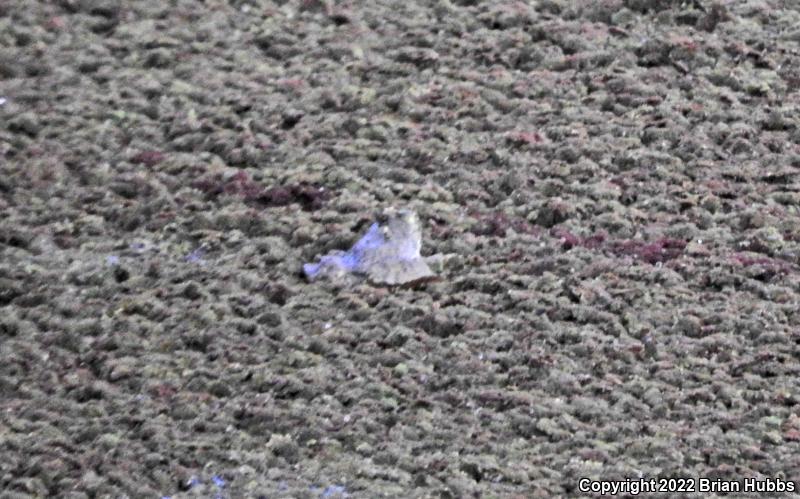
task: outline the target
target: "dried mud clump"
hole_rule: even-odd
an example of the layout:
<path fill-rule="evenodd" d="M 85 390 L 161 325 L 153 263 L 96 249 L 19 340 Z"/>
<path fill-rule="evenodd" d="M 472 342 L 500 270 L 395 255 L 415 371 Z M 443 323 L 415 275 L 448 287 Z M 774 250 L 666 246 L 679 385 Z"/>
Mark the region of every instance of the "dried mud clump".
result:
<path fill-rule="evenodd" d="M 631 256 L 641 261 L 651 264 L 662 263 L 679 257 L 683 252 L 687 243 L 684 241 L 666 238 L 651 242 L 651 243 L 633 240 L 618 241 L 611 244 L 610 249 L 614 254 L 622 256 Z"/>
<path fill-rule="evenodd" d="M 743 253 L 737 253 L 731 256 L 731 260 L 742 267 L 747 270 L 747 275 L 757 280 L 767 282 L 779 276 L 788 275 L 797 271 L 797 267 L 787 261 L 775 258 L 763 256 L 754 256 Z"/>
<path fill-rule="evenodd" d="M 147 151 L 142 151 L 133 156 L 130 161 L 135 164 L 143 164 L 148 167 L 152 167 L 162 162 L 165 158 L 164 153 L 157 151 L 149 150 L 145 150 Z"/>
<path fill-rule="evenodd" d="M 221 195 L 232 195 L 240 197 L 249 203 L 265 207 L 278 207 L 298 203 L 305 211 L 312 211 L 320 209 L 329 198 L 329 193 L 323 188 L 301 183 L 280 186 L 266 187 L 255 181 L 245 171 L 240 171 L 227 178 L 222 174 L 218 174 L 193 182 L 191 186 L 203 192 L 211 199 L 215 199 Z"/>
<path fill-rule="evenodd" d="M 521 217 L 511 216 L 499 211 L 479 213 L 474 211 L 471 215 L 476 221 L 469 230 L 474 234 L 480 236 L 501 237 L 505 237 L 509 229 L 511 229 L 518 233 L 527 234 L 537 234 L 541 231 Z"/>
<path fill-rule="evenodd" d="M 687 242 L 682 240 L 667 238 L 662 238 L 652 242 L 637 240 L 609 240 L 605 234 L 596 234 L 583 238 L 563 229 L 553 229 L 550 234 L 559 239 L 565 251 L 577 247 L 583 247 L 589 249 L 608 253 L 621 257 L 632 257 L 637 260 L 650 264 L 662 263 L 680 257 L 686 248 Z"/>

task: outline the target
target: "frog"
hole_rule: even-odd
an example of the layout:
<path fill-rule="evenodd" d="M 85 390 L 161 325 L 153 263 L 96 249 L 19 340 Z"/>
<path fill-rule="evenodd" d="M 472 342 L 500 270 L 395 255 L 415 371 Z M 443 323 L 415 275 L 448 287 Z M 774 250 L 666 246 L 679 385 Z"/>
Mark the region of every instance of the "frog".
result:
<path fill-rule="evenodd" d="M 363 279 L 374 285 L 413 287 L 429 281 L 438 280 L 438 276 L 431 268 L 429 263 L 436 265 L 441 257 L 437 255 L 426 257 L 421 256 L 422 240 L 422 228 L 420 220 L 415 211 L 405 208 L 389 208 L 378 214 L 377 219 L 357 242 L 347 251 L 335 250 L 321 257 L 317 263 L 307 263 L 303 265 L 303 274 L 310 283 L 324 278 L 334 282 Z"/>

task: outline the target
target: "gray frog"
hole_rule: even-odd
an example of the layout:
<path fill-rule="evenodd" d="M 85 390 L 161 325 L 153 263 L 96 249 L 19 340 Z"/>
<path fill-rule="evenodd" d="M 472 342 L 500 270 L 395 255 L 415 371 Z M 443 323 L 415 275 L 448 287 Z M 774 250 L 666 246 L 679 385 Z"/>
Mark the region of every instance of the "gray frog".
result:
<path fill-rule="evenodd" d="M 321 278 L 337 281 L 347 280 L 353 277 L 361 277 L 376 285 L 399 286 L 412 286 L 438 278 L 428 264 L 438 265 L 442 258 L 440 254 L 425 258 L 421 256 L 421 241 L 422 233 L 419 218 L 413 210 L 389 208 L 382 213 L 358 242 L 348 251 L 336 250 L 322 257 L 318 263 L 308 263 L 303 266 L 303 271 L 307 279 L 312 282 Z"/>

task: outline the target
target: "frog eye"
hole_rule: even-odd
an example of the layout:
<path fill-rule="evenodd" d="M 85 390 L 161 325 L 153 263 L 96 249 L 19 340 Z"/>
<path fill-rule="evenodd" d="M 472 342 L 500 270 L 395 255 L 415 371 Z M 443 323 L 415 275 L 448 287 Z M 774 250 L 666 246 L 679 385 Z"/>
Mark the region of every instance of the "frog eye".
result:
<path fill-rule="evenodd" d="M 414 213 L 408 210 L 400 210 L 398 213 L 402 219 L 406 221 L 410 221 L 414 219 Z"/>

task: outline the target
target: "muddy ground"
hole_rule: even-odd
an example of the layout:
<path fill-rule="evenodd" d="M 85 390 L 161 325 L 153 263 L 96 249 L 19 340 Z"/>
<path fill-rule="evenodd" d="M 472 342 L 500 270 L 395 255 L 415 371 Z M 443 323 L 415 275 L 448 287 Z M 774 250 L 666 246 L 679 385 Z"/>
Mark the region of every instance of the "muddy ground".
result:
<path fill-rule="evenodd" d="M 618 479 L 646 477 L 800 478 L 800 184 L 800 14 L 780 0 L 677 1 L 643 0 L 491 2 L 469 1 L 136 1 L 5 1 L 0 2 L 0 441 L 0 497 L 543 497 L 578 494 L 578 477 Z M 449 254 L 441 281 L 405 290 L 304 282 L 300 266 L 333 249 L 346 249 L 365 231 L 376 212 L 390 206 L 412 207 L 424 223 L 423 254 Z"/>

